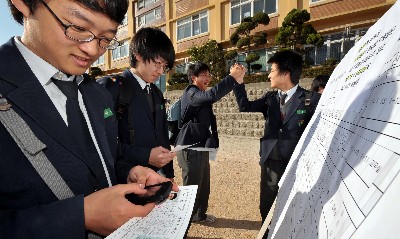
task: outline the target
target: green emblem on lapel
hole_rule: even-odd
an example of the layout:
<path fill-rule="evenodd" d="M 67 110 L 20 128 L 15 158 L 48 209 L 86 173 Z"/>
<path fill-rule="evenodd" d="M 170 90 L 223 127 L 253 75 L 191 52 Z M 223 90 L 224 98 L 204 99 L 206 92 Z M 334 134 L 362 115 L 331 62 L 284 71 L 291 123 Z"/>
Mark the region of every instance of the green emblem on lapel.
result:
<path fill-rule="evenodd" d="M 304 120 L 299 120 L 298 122 L 298 126 L 302 126 L 304 124 Z"/>
<path fill-rule="evenodd" d="M 161 103 L 160 107 L 162 111 L 164 108 L 164 107 Z"/>
<path fill-rule="evenodd" d="M 111 109 L 110 108 L 106 108 L 104 111 L 104 117 L 105 119 L 111 117 L 113 114 Z"/>
<path fill-rule="evenodd" d="M 306 110 L 297 110 L 297 112 L 295 113 L 300 114 L 305 114 L 306 112 Z"/>

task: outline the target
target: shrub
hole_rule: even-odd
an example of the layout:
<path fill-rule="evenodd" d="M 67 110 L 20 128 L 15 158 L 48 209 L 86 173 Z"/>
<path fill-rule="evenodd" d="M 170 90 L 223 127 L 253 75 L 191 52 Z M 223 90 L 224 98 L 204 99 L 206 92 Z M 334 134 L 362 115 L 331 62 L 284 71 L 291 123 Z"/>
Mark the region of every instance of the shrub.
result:
<path fill-rule="evenodd" d="M 324 67 L 322 66 L 320 67 L 316 67 L 305 69 L 303 69 L 302 78 L 314 78 L 318 75 L 331 75 L 333 71 L 335 68 L 335 66 Z"/>
<path fill-rule="evenodd" d="M 180 84 L 168 85 L 167 86 L 167 90 L 170 91 L 177 90 L 181 90 L 185 89 L 188 85 L 188 83 L 178 83 Z"/>
<path fill-rule="evenodd" d="M 253 71 L 258 71 L 262 69 L 262 65 L 260 64 L 253 64 L 252 63 L 251 68 Z"/>
<path fill-rule="evenodd" d="M 322 66 L 327 67 L 333 67 L 337 65 L 338 61 L 338 60 L 334 58 L 330 58 L 328 59 L 322 63 Z"/>
<path fill-rule="evenodd" d="M 186 84 L 188 83 L 187 74 L 181 73 L 173 73 L 168 81 L 168 84 L 171 85 L 186 83 Z"/>
<path fill-rule="evenodd" d="M 268 82 L 269 81 L 268 76 L 268 74 L 252 74 L 250 75 L 245 75 L 244 78 L 244 82 L 245 84 L 250 83 L 264 82 Z"/>

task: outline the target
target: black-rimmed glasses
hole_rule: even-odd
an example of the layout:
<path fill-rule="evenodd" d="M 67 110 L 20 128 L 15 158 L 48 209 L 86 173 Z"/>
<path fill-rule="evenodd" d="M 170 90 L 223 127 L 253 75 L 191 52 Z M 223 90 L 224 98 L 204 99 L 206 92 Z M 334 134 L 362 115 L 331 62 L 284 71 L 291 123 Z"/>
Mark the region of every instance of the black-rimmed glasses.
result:
<path fill-rule="evenodd" d="M 114 38 L 98 37 L 90 31 L 84 28 L 71 24 L 64 24 L 61 20 L 50 8 L 44 1 L 45 0 L 40 0 L 43 4 L 60 24 L 64 29 L 64 34 L 69 38 L 76 41 L 81 42 L 89 42 L 97 38 L 99 42 L 99 46 L 104 49 L 111 50 L 115 49 L 119 46 L 122 45 Z"/>
<path fill-rule="evenodd" d="M 167 72 L 171 69 L 166 65 L 165 65 L 161 62 L 154 60 L 153 61 L 157 69 L 162 69 L 165 74 Z"/>

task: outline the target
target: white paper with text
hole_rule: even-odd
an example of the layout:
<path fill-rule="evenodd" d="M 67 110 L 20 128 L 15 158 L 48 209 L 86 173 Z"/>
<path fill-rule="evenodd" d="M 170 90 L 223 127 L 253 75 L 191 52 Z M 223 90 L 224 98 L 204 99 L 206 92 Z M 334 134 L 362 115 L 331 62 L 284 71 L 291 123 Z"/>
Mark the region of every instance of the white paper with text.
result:
<path fill-rule="evenodd" d="M 107 237 L 105 239 L 179 239 L 183 238 L 189 223 L 195 201 L 198 185 L 191 185 L 189 186 L 179 186 L 180 190 L 176 198 L 172 200 L 168 200 L 161 204 L 156 206 L 146 217 L 140 218 L 133 218 L 126 223 Z"/>

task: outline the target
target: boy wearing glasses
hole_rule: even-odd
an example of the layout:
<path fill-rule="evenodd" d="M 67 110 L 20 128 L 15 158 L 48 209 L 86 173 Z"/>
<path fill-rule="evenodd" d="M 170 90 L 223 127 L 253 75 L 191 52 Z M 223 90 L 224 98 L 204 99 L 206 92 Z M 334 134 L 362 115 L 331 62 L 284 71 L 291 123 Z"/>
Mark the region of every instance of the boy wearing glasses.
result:
<path fill-rule="evenodd" d="M 24 25 L 23 37 L 14 37 L 0 47 L 0 229 L 0 238 L 93 238 L 108 235 L 132 217 L 145 216 L 155 207 L 154 202 L 140 207 L 129 202 L 124 195 L 130 193 L 145 194 L 144 185 L 168 181 L 150 169 L 142 167 L 135 167 L 121 177 L 126 177 L 128 183 L 115 186 L 117 177 L 115 169 L 117 154 L 117 126 L 111 97 L 102 87 L 89 78 L 84 73 L 92 63 L 108 49 L 115 49 L 119 44 L 115 37 L 118 25 L 122 22 L 128 7 L 128 0 L 82 0 L 78 1 L 66 0 L 7 0 L 16 21 Z M 173 190 L 178 189 L 174 184 Z"/>
<path fill-rule="evenodd" d="M 122 147 L 123 162 L 126 165 L 119 168 L 120 171 L 128 170 L 132 167 L 138 165 L 149 167 L 171 179 L 174 179 L 173 160 L 177 153 L 170 152 L 167 123 L 167 118 L 164 98 L 162 92 L 158 89 L 154 83 L 163 74 L 173 67 L 175 56 L 175 52 L 172 43 L 166 34 L 160 30 L 155 28 L 146 27 L 138 30 L 135 34 L 130 44 L 130 69 L 125 70 L 122 75 L 127 85 L 125 89 L 130 91 L 131 96 L 127 108 L 122 115 L 119 121 L 119 137 Z M 117 104 L 122 89 L 118 82 L 106 85 Z"/>

